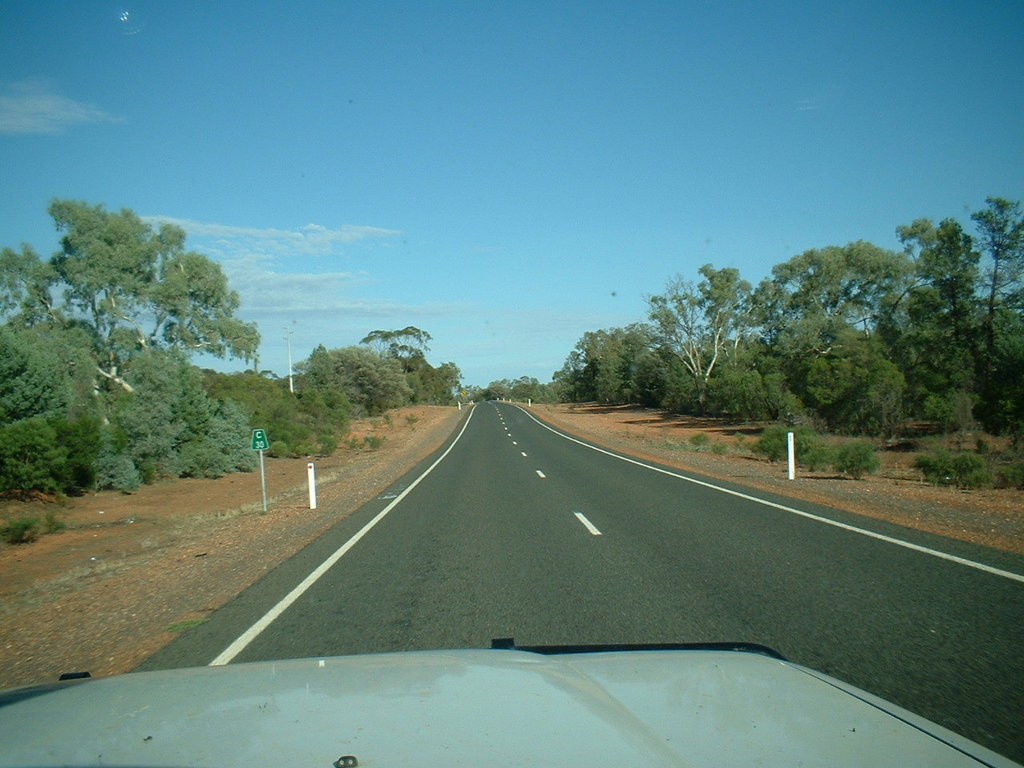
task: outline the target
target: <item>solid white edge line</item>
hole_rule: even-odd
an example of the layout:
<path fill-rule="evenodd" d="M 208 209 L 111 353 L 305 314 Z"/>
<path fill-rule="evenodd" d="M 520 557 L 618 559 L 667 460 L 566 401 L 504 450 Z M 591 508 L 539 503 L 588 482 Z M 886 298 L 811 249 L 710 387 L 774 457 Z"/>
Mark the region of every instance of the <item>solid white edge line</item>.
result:
<path fill-rule="evenodd" d="M 524 409 L 520 407 L 522 411 L 542 427 L 565 439 L 622 461 L 664 474 L 701 486 L 836 527 L 972 568 L 997 576 L 1024 583 L 1024 575 L 1000 569 L 954 555 L 817 515 L 693 478 L 639 461 L 587 443 L 563 433 L 540 420 Z"/>
<path fill-rule="evenodd" d="M 583 513 L 577 511 L 573 513 L 588 530 L 593 536 L 601 536 L 602 534 L 586 517 Z"/>
<path fill-rule="evenodd" d="M 432 464 L 390 503 L 312 572 L 263 616 L 207 665 L 210 666 L 226 665 L 263 632 L 266 628 L 311 587 L 360 540 L 396 506 L 425 478 L 444 460 L 461 438 L 473 415 L 475 408 L 469 414 L 454 441 Z"/>

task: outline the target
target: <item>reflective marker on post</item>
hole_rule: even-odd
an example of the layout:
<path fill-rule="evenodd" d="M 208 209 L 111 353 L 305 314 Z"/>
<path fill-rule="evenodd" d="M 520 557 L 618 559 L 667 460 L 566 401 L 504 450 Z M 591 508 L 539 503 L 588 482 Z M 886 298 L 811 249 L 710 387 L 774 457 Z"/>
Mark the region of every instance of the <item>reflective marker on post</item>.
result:
<path fill-rule="evenodd" d="M 314 464 L 311 462 L 307 464 L 307 471 L 309 490 L 309 507 L 311 510 L 317 508 L 316 492 L 315 473 Z"/>

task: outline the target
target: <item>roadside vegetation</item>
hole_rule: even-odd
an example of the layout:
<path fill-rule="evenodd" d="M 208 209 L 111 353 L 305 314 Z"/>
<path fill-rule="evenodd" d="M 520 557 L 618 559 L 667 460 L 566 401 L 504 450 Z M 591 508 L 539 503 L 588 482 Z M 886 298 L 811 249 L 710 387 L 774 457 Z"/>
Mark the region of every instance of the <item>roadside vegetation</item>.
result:
<path fill-rule="evenodd" d="M 328 455 L 344 442 L 350 420 L 408 404 L 454 404 L 461 374 L 453 362 L 434 366 L 426 360 L 430 334 L 415 327 L 371 331 L 359 345 L 330 350 L 322 344 L 298 368 L 292 383 L 257 369 L 258 331 L 235 316 L 240 301 L 215 261 L 185 248 L 185 232 L 169 223 L 155 228 L 128 210 L 109 212 L 101 205 L 55 199 L 48 210 L 61 236 L 61 250 L 45 259 L 28 246 L 0 250 L 0 495 L 9 498 L 69 495 L 100 489 L 131 490 L 164 478 L 211 477 L 255 468 L 256 454 L 249 448 L 253 427 L 267 430 L 271 457 Z M 56 518 L 17 517 L 2 523 L 0 538 L 9 543 L 29 541 L 60 526 Z M 245 373 L 225 374 L 196 368 L 189 356 L 200 351 L 247 361 L 253 367 Z"/>
<path fill-rule="evenodd" d="M 371 330 L 356 346 L 318 346 L 289 381 L 258 369 L 258 329 L 235 316 L 240 302 L 216 261 L 185 248 L 185 231 L 170 224 L 152 225 L 126 209 L 115 213 L 80 201 L 54 200 L 48 210 L 61 237 L 61 249 L 46 259 L 27 245 L 0 250 L 0 496 L 66 495 L 101 489 L 130 491 L 163 478 L 212 477 L 255 468 L 251 429 L 267 430 L 270 456 L 296 457 L 381 447 L 377 437 L 347 438 L 351 420 L 411 404 L 454 404 L 456 399 L 629 404 L 769 425 L 748 449 L 774 462 L 784 457 L 786 432 L 795 431 L 799 461 L 807 468 L 829 468 L 855 479 L 878 470 L 878 449 L 911 442 L 918 453 L 914 467 L 927 482 L 961 488 L 1024 488 L 1024 215 L 1020 203 L 991 197 L 970 222 L 918 220 L 896 229 L 904 248 L 896 253 L 862 241 L 806 251 L 772 268 L 770 276 L 754 287 L 733 268 L 700 267 L 696 282 L 677 275 L 647 301 L 647 316 L 628 326 L 586 332 L 549 383 L 530 377 L 493 381 L 486 387 L 466 387 L 456 364 L 428 362 L 430 334 L 416 327 Z M 16 519 L 4 521 L 0 539 L 27 541 L 60 525 L 56 519 Z M 196 368 L 190 357 L 199 351 L 246 362 L 248 372 L 225 374 Z M 696 437 L 687 449 L 725 453 L 728 447 Z"/>
<path fill-rule="evenodd" d="M 648 316 L 628 326 L 585 333 L 554 377 L 552 387 L 562 401 L 644 405 L 678 413 L 783 425 L 766 429 L 756 450 L 771 460 L 785 455 L 785 432 L 795 430 L 798 456 L 806 466 L 830 466 L 849 476 L 863 476 L 877 467 L 876 449 L 909 440 L 923 449 L 916 466 L 928 482 L 962 487 L 1024 487 L 1024 215 L 1020 203 L 992 197 L 971 218 L 972 231 L 951 217 L 937 224 L 923 218 L 896 229 L 904 248 L 896 253 L 862 241 L 806 251 L 772 268 L 770 276 L 754 287 L 733 268 L 700 267 L 696 282 L 680 276 L 670 279 L 662 293 L 648 297 Z M 834 445 L 811 436 L 820 434 L 861 437 Z M 976 435 L 976 445 L 965 448 L 963 436 Z M 961 443 L 951 453 L 944 443 Z M 921 441 L 931 435 L 933 448 Z"/>

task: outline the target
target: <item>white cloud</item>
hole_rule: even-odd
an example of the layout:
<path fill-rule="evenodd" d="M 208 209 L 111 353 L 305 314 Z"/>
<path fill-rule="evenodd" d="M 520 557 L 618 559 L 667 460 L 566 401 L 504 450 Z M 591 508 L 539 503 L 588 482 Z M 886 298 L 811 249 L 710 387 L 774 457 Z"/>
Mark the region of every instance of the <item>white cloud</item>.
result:
<path fill-rule="evenodd" d="M 58 134 L 71 125 L 104 122 L 114 122 L 122 119 L 91 104 L 76 101 L 56 93 L 52 85 L 44 80 L 25 80 L 0 86 L 0 134 Z"/>
<path fill-rule="evenodd" d="M 336 309 L 348 306 L 352 302 L 345 298 L 345 294 L 357 285 L 367 282 L 369 276 L 364 272 L 332 272 L 313 275 L 307 273 L 283 274 L 239 262 L 231 262 L 224 265 L 231 287 L 239 292 L 244 311 L 303 312 L 321 309 Z"/>
<path fill-rule="evenodd" d="M 187 246 L 210 256 L 222 265 L 232 289 L 238 292 L 241 299 L 240 313 L 247 318 L 313 316 L 340 318 L 348 316 L 387 316 L 411 310 L 389 300 L 354 296 L 376 281 L 366 269 L 322 271 L 325 261 L 315 258 L 342 254 L 342 247 L 362 241 L 386 240 L 402 233 L 397 230 L 368 226 L 344 225 L 334 229 L 314 222 L 294 229 L 247 227 L 160 215 L 141 217 L 151 225 L 171 224 L 182 228 L 188 237 Z"/>
<path fill-rule="evenodd" d="M 333 229 L 319 224 L 311 223 L 295 229 L 241 227 L 227 224 L 204 222 L 165 216 L 141 217 L 151 224 L 167 223 L 180 227 L 191 237 L 212 238 L 213 243 L 226 260 L 238 258 L 270 259 L 284 257 L 325 255 L 335 252 L 340 245 L 350 244 L 361 240 L 389 238 L 400 235 L 400 231 L 377 227 L 346 225 Z"/>

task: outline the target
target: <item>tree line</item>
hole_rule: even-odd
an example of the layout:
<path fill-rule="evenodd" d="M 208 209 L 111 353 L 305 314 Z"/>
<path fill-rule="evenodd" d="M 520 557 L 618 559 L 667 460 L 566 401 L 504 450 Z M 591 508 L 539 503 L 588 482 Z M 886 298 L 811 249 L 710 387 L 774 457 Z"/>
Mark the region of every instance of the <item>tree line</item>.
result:
<path fill-rule="evenodd" d="M 79 201 L 54 200 L 47 210 L 61 235 L 59 251 L 44 259 L 29 245 L 0 250 L 0 492 L 75 492 L 106 488 L 129 490 L 163 477 L 212 477 L 254 467 L 249 442 L 252 427 L 267 429 L 272 455 L 295 456 L 332 453 L 353 419 L 410 403 L 451 404 L 459 387 L 460 370 L 450 361 L 435 367 L 426 359 L 430 334 L 415 327 L 373 331 L 357 345 L 331 350 L 320 344 L 297 368 L 293 392 L 287 381 L 255 370 L 231 375 L 201 370 L 189 360 L 196 351 L 253 362 L 259 346 L 258 328 L 235 317 L 240 302 L 217 263 L 185 247 L 185 231 L 166 223 L 156 228 L 127 209 L 115 212 Z"/>
<path fill-rule="evenodd" d="M 937 223 L 924 217 L 896 229 L 903 250 L 893 251 L 862 241 L 806 251 L 772 268 L 770 275 L 754 287 L 733 268 L 700 267 L 697 279 L 671 278 L 661 293 L 647 297 L 648 315 L 630 326 L 585 332 L 553 379 L 565 400 L 642 404 L 684 413 L 812 423 L 832 432 L 891 437 L 912 421 L 927 421 L 944 430 L 962 429 L 978 422 L 991 433 L 1010 435 L 1017 444 L 1024 435 L 1024 217 L 1020 203 L 992 196 L 971 218 L 971 230 L 952 217 Z"/>

